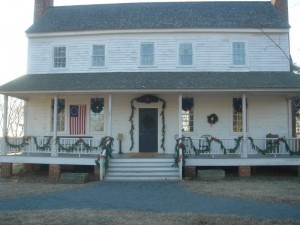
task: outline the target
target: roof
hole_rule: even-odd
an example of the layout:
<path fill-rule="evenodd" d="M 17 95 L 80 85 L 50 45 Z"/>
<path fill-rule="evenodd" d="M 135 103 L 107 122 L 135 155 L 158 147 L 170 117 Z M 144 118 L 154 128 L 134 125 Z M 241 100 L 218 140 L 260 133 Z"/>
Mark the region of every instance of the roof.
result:
<path fill-rule="evenodd" d="M 267 89 L 278 89 L 282 90 L 291 89 L 300 89 L 300 76 L 287 72 L 110 72 L 108 73 L 96 73 L 52 74 L 33 74 L 25 75 L 5 84 L 0 87 L 0 93 L 20 93 L 24 92 L 28 93 L 43 92 L 88 91 L 107 91 L 116 90 L 120 91 L 131 90 L 215 90 L 217 89 L 222 90 Z"/>
<path fill-rule="evenodd" d="M 101 4 L 95 5 L 70 6 L 52 7 L 48 9 L 42 17 L 25 32 L 30 33 L 39 33 L 58 32 L 79 31 L 112 30 L 117 29 L 169 29 L 192 28 L 289 28 L 288 21 L 282 17 L 278 10 L 272 5 L 270 1 L 263 2 L 251 1 L 241 2 L 172 2 L 148 3 Z"/>

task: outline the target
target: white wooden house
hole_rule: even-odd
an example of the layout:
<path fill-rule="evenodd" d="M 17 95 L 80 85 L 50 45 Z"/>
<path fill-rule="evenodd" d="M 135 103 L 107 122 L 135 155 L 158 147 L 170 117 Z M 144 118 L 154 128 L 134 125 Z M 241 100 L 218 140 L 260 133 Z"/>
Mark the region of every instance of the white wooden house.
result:
<path fill-rule="evenodd" d="M 101 137 L 108 136 L 115 138 L 114 149 L 118 154 L 119 146 L 118 136 L 122 137 L 122 161 L 131 153 L 149 152 L 164 158 L 173 153 L 177 138 L 183 136 L 191 138 L 183 140 L 186 151 L 186 173 L 198 166 L 237 166 L 249 176 L 253 165 L 300 165 L 300 158 L 291 153 L 299 152 L 299 142 L 292 134 L 292 99 L 300 94 L 300 77 L 290 73 L 289 32 L 287 0 L 259 2 L 193 2 L 108 4 L 53 7 L 53 0 L 36 0 L 34 24 L 26 31 L 28 39 L 28 73 L 0 87 L 0 93 L 4 95 L 6 104 L 9 95 L 26 101 L 25 130 L 25 139 L 8 137 L 2 140 L 1 156 L 2 170 L 11 168 L 11 163 L 50 164 L 50 177 L 59 177 L 60 165 L 94 165 L 95 156 L 100 153 L 99 144 Z M 199 154 L 195 157 L 191 142 Z"/>

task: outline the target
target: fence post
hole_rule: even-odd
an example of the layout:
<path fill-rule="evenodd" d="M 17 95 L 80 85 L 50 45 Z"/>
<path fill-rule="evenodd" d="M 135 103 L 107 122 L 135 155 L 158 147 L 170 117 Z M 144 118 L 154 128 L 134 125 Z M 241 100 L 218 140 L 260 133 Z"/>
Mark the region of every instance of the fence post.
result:
<path fill-rule="evenodd" d="M 106 171 L 105 170 L 105 162 L 106 150 L 102 150 L 104 151 L 100 154 L 100 168 L 99 166 L 100 172 L 99 171 L 100 176 L 100 180 L 104 180 L 104 176 Z"/>
<path fill-rule="evenodd" d="M 183 161 L 182 148 L 179 148 L 179 179 L 182 180 L 182 173 Z"/>

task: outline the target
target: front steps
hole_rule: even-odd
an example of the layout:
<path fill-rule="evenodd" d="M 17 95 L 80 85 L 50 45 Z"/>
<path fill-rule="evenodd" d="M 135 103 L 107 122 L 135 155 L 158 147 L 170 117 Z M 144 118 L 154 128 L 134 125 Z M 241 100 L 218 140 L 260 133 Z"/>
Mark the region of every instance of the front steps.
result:
<path fill-rule="evenodd" d="M 109 167 L 107 172 L 103 180 L 130 180 L 134 181 L 139 180 L 179 180 L 179 168 L 172 167 L 174 160 L 172 159 L 158 159 L 152 158 L 146 159 L 142 158 L 134 159 L 111 159 L 109 163 Z"/>

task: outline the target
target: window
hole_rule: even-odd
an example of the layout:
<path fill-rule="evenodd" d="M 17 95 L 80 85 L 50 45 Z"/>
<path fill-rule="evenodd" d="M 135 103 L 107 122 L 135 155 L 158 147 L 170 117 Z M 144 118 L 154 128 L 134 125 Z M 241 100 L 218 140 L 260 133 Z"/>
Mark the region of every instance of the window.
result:
<path fill-rule="evenodd" d="M 154 43 L 141 43 L 140 48 L 140 60 L 141 58 L 140 64 L 143 66 L 153 66 L 154 64 Z"/>
<path fill-rule="evenodd" d="M 242 102 L 242 98 L 233 98 L 232 104 L 233 110 L 233 132 L 243 132 L 243 111 Z M 247 127 L 249 125 L 246 125 L 246 129 Z"/>
<path fill-rule="evenodd" d="M 184 66 L 189 65 L 193 65 L 193 55 L 192 44 L 190 43 L 180 43 L 179 46 L 179 65 L 183 65 Z"/>
<path fill-rule="evenodd" d="M 92 54 L 92 66 L 95 67 L 100 67 L 105 66 L 105 45 L 93 45 Z"/>
<path fill-rule="evenodd" d="M 104 130 L 104 98 L 91 98 L 90 105 L 90 117 L 89 128 L 91 133 L 99 132 L 103 132 Z"/>
<path fill-rule="evenodd" d="M 66 130 L 65 129 L 65 99 L 58 99 L 57 106 L 57 130 L 58 132 Z M 51 127 L 51 131 L 53 131 L 54 113 L 54 101 L 52 98 L 51 107 Z"/>
<path fill-rule="evenodd" d="M 183 98 L 182 101 L 182 131 L 185 132 L 193 132 L 194 130 L 194 102 L 193 98 Z"/>
<path fill-rule="evenodd" d="M 54 68 L 65 68 L 66 66 L 66 47 L 54 47 L 54 56 L 53 60 L 54 64 L 53 63 Z"/>
<path fill-rule="evenodd" d="M 233 65 L 239 66 L 242 65 L 246 65 L 246 54 L 245 43 L 243 42 L 233 42 L 232 45 L 232 61 Z"/>

